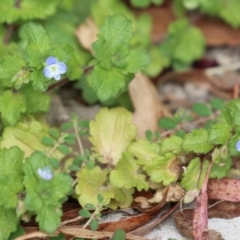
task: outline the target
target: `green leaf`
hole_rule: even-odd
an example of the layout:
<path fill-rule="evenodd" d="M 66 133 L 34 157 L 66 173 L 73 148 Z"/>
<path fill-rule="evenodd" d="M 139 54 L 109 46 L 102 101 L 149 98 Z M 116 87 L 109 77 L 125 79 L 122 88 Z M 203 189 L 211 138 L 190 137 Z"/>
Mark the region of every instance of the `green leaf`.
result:
<path fill-rule="evenodd" d="M 153 138 L 153 132 L 151 130 L 147 130 L 145 133 L 145 135 L 148 141 L 151 142 L 152 142 Z"/>
<path fill-rule="evenodd" d="M 209 165 L 209 161 L 205 160 L 202 162 L 201 163 L 200 158 L 197 157 L 192 159 L 187 167 L 187 168 L 183 174 L 183 177 L 180 184 L 183 188 L 187 191 L 191 190 L 196 189 L 200 190 L 204 181 L 207 171 Z"/>
<path fill-rule="evenodd" d="M 111 109 L 102 108 L 95 118 L 96 120 L 90 122 L 90 137 L 89 139 L 93 145 L 93 150 L 102 157 L 97 159 L 101 162 L 113 165 L 117 163 L 121 156 L 122 152 L 124 152 L 129 144 L 136 136 L 136 127 L 132 123 L 132 114 L 124 108 L 118 108 Z"/>
<path fill-rule="evenodd" d="M 215 110 L 221 110 L 222 109 L 224 105 L 224 101 L 222 99 L 216 98 L 212 98 L 214 99 L 211 99 L 210 103 L 211 107 Z"/>
<path fill-rule="evenodd" d="M 117 229 L 114 233 L 112 239 L 113 240 L 122 240 L 126 239 L 126 235 L 125 231 L 121 229 Z"/>
<path fill-rule="evenodd" d="M 155 46 L 150 46 L 150 48 L 147 52 L 151 60 L 151 62 L 144 71 L 145 73 L 151 77 L 155 77 L 160 73 L 162 72 L 164 68 L 167 68 L 170 64 L 170 60 L 168 57 L 164 56 L 164 54 L 160 51 L 159 47 Z"/>
<path fill-rule="evenodd" d="M 221 124 L 216 124 L 211 127 L 209 131 L 209 135 L 208 142 L 212 143 L 213 144 L 225 144 L 231 136 L 231 126 L 225 123 L 219 123 Z"/>
<path fill-rule="evenodd" d="M 60 138 L 60 134 L 58 130 L 53 128 L 51 128 L 50 130 L 49 128 L 49 133 L 53 138 L 58 139 Z"/>
<path fill-rule="evenodd" d="M 18 220 L 15 209 L 6 209 L 2 206 L 0 206 L 0 239 L 3 240 L 8 240 L 11 232 L 13 232 L 17 230 L 17 226 L 19 221 Z"/>
<path fill-rule="evenodd" d="M 24 153 L 17 147 L 11 147 L 13 148 L 6 149 L 6 148 L 1 150 L 0 153 L 0 187 L 1 191 L 0 198 L 0 205 L 4 206 L 4 208 L 16 208 L 18 203 L 18 193 L 23 190 L 23 181 L 22 164 L 24 157 Z"/>
<path fill-rule="evenodd" d="M 70 152 L 70 148 L 65 145 L 59 145 L 58 148 L 61 152 L 65 154 L 69 154 Z"/>
<path fill-rule="evenodd" d="M 12 240 L 16 239 L 16 238 L 21 236 L 25 234 L 24 228 L 20 225 L 19 224 L 16 231 L 11 233 L 8 240 Z"/>
<path fill-rule="evenodd" d="M 125 58 L 125 62 L 126 66 L 121 69 L 121 72 L 124 74 L 132 73 L 136 73 L 140 70 L 144 69 L 150 62 L 150 58 L 149 57 L 145 52 L 146 51 L 140 50 L 130 50 L 128 54 Z"/>
<path fill-rule="evenodd" d="M 35 70 L 31 73 L 30 77 L 32 82 L 33 89 L 36 90 L 42 91 L 46 91 L 48 86 L 50 85 L 51 81 L 44 76 L 42 68 L 41 70 Z"/>
<path fill-rule="evenodd" d="M 93 70 L 88 77 L 88 82 L 90 87 L 95 91 L 97 96 L 99 100 L 104 101 L 105 101 L 111 98 L 115 97 L 121 93 L 126 86 L 129 81 L 133 78 L 133 75 L 128 75 L 126 76 L 121 73 L 114 68 L 112 68 L 109 70 L 103 69 L 100 65 L 96 64 Z"/>
<path fill-rule="evenodd" d="M 19 92 L 15 93 L 9 90 L 7 91 L 5 91 L 0 97 L 0 109 L 2 120 L 3 121 L 5 125 L 13 125 L 20 121 L 22 114 L 26 112 L 27 110 L 26 105 L 26 101 L 23 95 L 20 93 Z"/>
<path fill-rule="evenodd" d="M 172 59 L 173 63 L 178 63 L 178 65 L 187 66 L 195 60 L 199 59 L 203 55 L 205 48 L 205 43 L 203 35 L 199 29 L 190 25 L 187 19 L 182 18 L 182 19 L 176 21 L 170 24 L 168 30 L 168 34 L 165 41 L 161 45 L 161 50 L 164 55 L 168 58 Z"/>
<path fill-rule="evenodd" d="M 177 126 L 177 122 L 173 119 L 168 117 L 162 117 L 158 122 L 159 127 L 163 128 L 165 130 L 169 130 L 173 129 Z"/>
<path fill-rule="evenodd" d="M 171 152 L 175 154 L 176 154 L 182 151 L 182 145 L 183 139 L 181 137 L 175 136 L 174 135 L 167 138 L 166 138 L 162 141 L 161 146 L 161 153 Z"/>
<path fill-rule="evenodd" d="M 112 16 L 107 16 L 103 24 L 100 28 L 99 38 L 92 46 L 93 51 L 95 58 L 102 62 L 100 65 L 104 68 L 109 69 L 112 63 L 117 66 L 121 66 L 119 64 L 125 64 L 124 59 L 128 53 L 128 46 L 129 42 L 133 36 L 132 29 L 132 25 L 131 20 L 127 19 L 123 14 L 119 14 Z"/>
<path fill-rule="evenodd" d="M 40 91 L 34 90 L 32 86 L 31 85 L 27 85 L 23 87 L 22 86 L 21 90 L 26 100 L 27 109 L 27 113 L 32 114 L 36 113 L 47 112 L 49 108 L 50 104 L 50 96 L 47 94 Z"/>
<path fill-rule="evenodd" d="M 100 194 L 97 195 L 98 201 L 98 203 L 101 204 L 103 203 L 104 199 L 102 195 Z"/>
<path fill-rule="evenodd" d="M 110 182 L 114 185 L 120 188 L 124 187 L 124 188 L 128 189 L 134 187 L 136 187 L 138 191 L 144 190 L 148 190 L 148 184 L 147 184 L 145 175 L 138 173 L 139 166 L 137 165 L 135 160 L 130 153 L 126 152 L 124 152 L 121 159 L 120 159 L 116 165 L 116 169 L 110 172 Z"/>
<path fill-rule="evenodd" d="M 44 136 L 48 136 L 48 126 L 44 124 L 29 118 L 28 121 L 21 122 L 15 125 L 16 126 L 11 126 L 5 127 L 2 135 L 1 144 L 1 149 L 5 148 L 9 148 L 13 146 L 17 146 L 23 151 L 24 151 L 26 157 L 30 156 L 33 152 L 37 150 L 39 151 L 48 152 L 49 151 L 49 147 L 42 143 L 41 141 Z M 58 151 L 56 151 L 51 155 L 59 159 L 63 158 L 63 154 Z"/>
<path fill-rule="evenodd" d="M 86 209 L 82 209 L 79 211 L 79 215 L 85 218 L 90 218 L 91 217 L 91 213 L 87 210 Z"/>
<path fill-rule="evenodd" d="M 81 52 L 77 50 L 77 49 L 72 46 L 68 45 L 66 45 L 65 47 L 64 45 L 64 49 L 69 56 L 68 60 L 66 61 L 67 69 L 67 74 L 66 72 L 67 77 L 71 80 L 75 80 L 80 78 L 81 77 L 83 73 L 83 68 L 80 66 L 83 66 L 84 63 L 83 58 Z"/>
<path fill-rule="evenodd" d="M 90 227 L 92 231 L 96 231 L 98 228 L 98 221 L 95 219 L 93 219 L 90 223 Z"/>
<path fill-rule="evenodd" d="M 43 63 L 49 56 L 45 55 L 46 51 L 50 48 L 49 37 L 46 32 L 44 28 L 40 25 L 33 23 L 29 23 L 25 25 L 24 25 L 21 30 L 21 36 L 27 41 L 26 54 L 26 58 L 28 62 L 31 67 L 42 68 L 43 68 Z"/>
<path fill-rule="evenodd" d="M 106 187 L 107 175 L 107 173 L 97 166 L 96 166 L 91 170 L 86 167 L 83 168 L 77 173 L 78 183 L 75 190 L 76 192 L 79 196 L 78 200 L 80 204 L 84 207 L 86 204 L 90 203 L 96 206 L 98 205 L 98 202 L 97 195 L 100 194 L 104 197 L 104 203 L 108 204 L 110 201 L 110 199 L 114 198 L 114 193 Z"/>
<path fill-rule="evenodd" d="M 151 163 L 147 165 L 143 168 L 150 177 L 150 180 L 154 182 L 158 183 L 162 182 L 164 186 L 166 186 L 176 181 L 179 175 L 179 161 L 177 160 L 175 155 L 171 153 L 167 153 L 162 156 L 157 157 L 153 159 L 152 163 Z"/>
<path fill-rule="evenodd" d="M 154 143 L 150 143 L 148 140 L 144 139 L 141 139 L 136 142 L 131 143 L 127 149 L 128 152 L 132 154 L 132 156 L 136 157 L 137 159 L 138 164 L 144 165 L 150 163 L 153 159 L 154 158 L 159 156 L 160 152 L 160 147 L 158 144 Z"/>
<path fill-rule="evenodd" d="M 7 56 L 1 60 L 0 63 L 0 75 L 4 85 L 7 86 L 14 86 L 17 88 L 19 88 L 23 83 L 27 83 L 29 80 L 29 73 L 26 68 L 26 64 L 24 60 L 20 57 L 16 56 Z"/>
<path fill-rule="evenodd" d="M 207 117 L 211 115 L 212 113 L 210 109 L 206 104 L 202 103 L 195 103 L 192 107 L 192 111 L 200 116 Z"/>
<path fill-rule="evenodd" d="M 234 126 L 236 113 L 240 112 L 240 99 L 234 99 L 236 100 L 232 100 L 226 103 L 221 111 L 221 113 L 220 118 L 221 122 L 227 123 L 232 126 Z"/>
<path fill-rule="evenodd" d="M 207 130 L 203 129 L 195 129 L 190 133 L 186 134 L 183 140 L 182 146 L 183 150 L 187 152 L 202 153 L 207 153 L 213 149 L 213 145 L 212 144 L 208 142 L 208 134 Z"/>
<path fill-rule="evenodd" d="M 59 4 L 57 0 L 53 0 L 49 1 L 48 0 L 36 1 L 32 2 L 31 0 L 22 0 L 20 6 L 21 7 L 15 7 L 13 6 L 17 3 L 13 0 L 6 0 L 8 1 L 0 2 L 0 22 L 5 22 L 9 23 L 16 22 L 19 20 L 23 20 L 38 19 L 44 19 L 48 16 L 53 14 L 55 11 L 58 4 Z"/>
<path fill-rule="evenodd" d="M 65 131 L 70 129 L 73 128 L 73 123 L 71 122 L 65 122 L 67 123 L 63 123 L 60 128 L 61 128 L 62 131 Z"/>
<path fill-rule="evenodd" d="M 49 161 L 50 165 L 55 169 L 59 168 L 60 164 L 60 161 L 58 159 L 54 158 L 50 158 Z"/>
<path fill-rule="evenodd" d="M 232 161 L 231 157 L 228 157 L 224 159 L 222 157 L 218 163 L 214 163 L 212 167 L 210 172 L 210 176 L 208 177 L 212 178 L 215 178 L 220 179 L 226 176 L 230 169 L 232 165 Z"/>
<path fill-rule="evenodd" d="M 50 145 L 51 146 L 55 145 L 55 140 L 50 137 L 46 137 L 46 136 L 42 138 L 42 143 L 44 143 L 46 145 Z"/>
<path fill-rule="evenodd" d="M 48 159 L 45 154 L 39 152 L 35 152 L 25 161 L 23 168 L 25 175 L 24 179 L 26 190 L 26 197 L 24 201 L 26 209 L 36 214 L 37 215 L 36 220 L 39 224 L 40 230 L 44 231 L 48 233 L 53 233 L 57 228 L 60 225 L 62 213 L 61 206 L 63 202 L 67 200 L 67 195 L 71 193 L 72 189 L 72 179 L 68 174 L 62 173 L 55 174 L 51 180 L 46 180 L 41 178 L 38 174 L 38 169 L 41 169 L 49 165 Z"/>

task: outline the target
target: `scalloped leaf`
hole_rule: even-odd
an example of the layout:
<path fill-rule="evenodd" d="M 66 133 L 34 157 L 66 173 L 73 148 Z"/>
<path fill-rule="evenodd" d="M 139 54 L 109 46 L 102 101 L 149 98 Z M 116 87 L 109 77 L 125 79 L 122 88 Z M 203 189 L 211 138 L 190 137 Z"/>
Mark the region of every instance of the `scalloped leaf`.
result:
<path fill-rule="evenodd" d="M 78 179 L 78 183 L 75 190 L 78 195 L 79 195 L 78 200 L 82 207 L 89 203 L 93 204 L 93 205 L 97 206 L 98 202 L 97 194 L 101 194 L 102 195 L 104 199 L 104 203 L 107 204 L 111 201 L 110 200 L 114 198 L 114 192 L 110 189 L 109 189 L 105 186 L 107 179 L 107 172 L 102 170 L 100 167 L 96 166 L 91 170 L 86 167 L 81 169 L 77 174 Z"/>
<path fill-rule="evenodd" d="M 22 164 L 24 157 L 24 153 L 17 147 L 12 147 L 8 149 L 1 149 L 0 154 L 0 187 L 1 191 L 0 198 L 0 205 L 2 205 L 6 208 L 16 208 L 18 203 L 18 195 L 17 195 L 23 188 L 23 179 Z"/>
<path fill-rule="evenodd" d="M 228 141 L 231 136 L 231 126 L 229 124 L 223 123 L 219 123 L 221 124 L 216 124 L 211 127 L 209 131 L 209 136 L 208 141 L 213 144 L 224 144 Z"/>
<path fill-rule="evenodd" d="M 147 184 L 145 175 L 138 173 L 139 167 L 136 163 L 135 159 L 133 157 L 130 153 L 126 152 L 124 152 L 121 159 L 120 159 L 116 165 L 116 169 L 111 172 L 110 175 L 110 182 L 116 186 L 120 188 L 124 187 L 128 189 L 133 187 L 137 187 L 138 191 L 144 190 L 148 190 L 148 184 Z"/>
<path fill-rule="evenodd" d="M 183 150 L 187 152 L 202 153 L 207 153 L 213 149 L 213 145 L 212 144 L 208 142 L 208 134 L 207 130 L 203 129 L 195 129 L 190 133 L 186 134 L 183 140 L 182 146 Z"/>
<path fill-rule="evenodd" d="M 182 145 L 183 139 L 180 137 L 172 135 L 168 138 L 164 139 L 161 143 L 161 153 L 171 152 L 176 154 L 182 151 Z"/>
<path fill-rule="evenodd" d="M 96 116 L 96 120 L 90 122 L 90 135 L 89 140 L 92 142 L 94 151 L 101 156 L 98 160 L 102 163 L 113 165 L 117 163 L 121 156 L 122 152 L 124 152 L 131 141 L 133 141 L 136 136 L 136 127 L 132 123 L 132 114 L 124 108 L 119 107 L 119 108 L 110 109 L 106 108 L 101 109 L 99 113 Z"/>
<path fill-rule="evenodd" d="M 154 182 L 158 183 L 162 182 L 164 186 L 166 186 L 177 180 L 179 176 L 180 171 L 179 173 L 180 162 L 177 160 L 175 155 L 171 153 L 167 153 L 162 156 L 156 157 L 158 158 L 153 159 L 152 163 L 151 163 L 143 168 L 147 173 L 150 177 L 150 180 Z"/>
<path fill-rule="evenodd" d="M 17 217 L 16 210 L 14 209 L 5 209 L 4 207 L 0 206 L 0 238 L 1 240 L 5 240 L 9 239 L 9 237 L 10 233 L 15 231 L 17 228 L 18 221 L 19 221 Z"/>
<path fill-rule="evenodd" d="M 160 147 L 158 144 L 149 142 L 149 141 L 145 139 L 141 139 L 137 141 L 132 143 L 131 143 L 127 149 L 128 152 L 138 159 L 138 164 L 142 164 L 143 165 L 147 164 L 154 158 L 159 156 L 160 151 Z"/>

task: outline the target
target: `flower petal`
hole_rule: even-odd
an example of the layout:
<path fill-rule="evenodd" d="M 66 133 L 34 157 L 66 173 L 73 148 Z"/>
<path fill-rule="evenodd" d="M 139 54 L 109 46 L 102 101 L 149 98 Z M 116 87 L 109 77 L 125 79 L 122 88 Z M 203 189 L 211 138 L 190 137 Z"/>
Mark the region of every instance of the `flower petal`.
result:
<path fill-rule="evenodd" d="M 56 74 L 53 76 L 55 80 L 60 80 L 61 77 L 60 74 Z"/>
<path fill-rule="evenodd" d="M 53 76 L 53 73 L 51 69 L 52 68 L 47 67 L 46 66 L 43 70 L 45 77 L 49 78 L 50 80 Z"/>
<path fill-rule="evenodd" d="M 236 148 L 239 153 L 240 151 L 240 142 L 239 140 L 236 144 Z"/>
<path fill-rule="evenodd" d="M 67 68 L 65 64 L 66 63 L 60 62 L 59 62 L 55 65 L 57 65 L 59 75 L 60 74 L 64 74 L 66 72 Z"/>
<path fill-rule="evenodd" d="M 57 58 L 51 56 L 47 58 L 46 63 L 48 66 L 54 64 L 58 63 L 58 62 Z"/>
<path fill-rule="evenodd" d="M 47 166 L 43 168 L 38 168 L 38 174 L 42 179 L 47 180 L 47 181 L 52 179 L 53 175 L 53 174 L 50 167 L 48 166 Z"/>

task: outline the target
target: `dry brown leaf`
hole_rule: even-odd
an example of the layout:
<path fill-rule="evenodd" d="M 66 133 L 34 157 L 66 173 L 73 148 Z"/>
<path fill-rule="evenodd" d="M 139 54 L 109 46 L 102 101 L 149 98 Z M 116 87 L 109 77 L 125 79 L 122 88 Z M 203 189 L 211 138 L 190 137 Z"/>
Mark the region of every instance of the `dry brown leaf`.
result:
<path fill-rule="evenodd" d="M 207 45 L 210 46 L 222 46 L 220 45 L 236 46 L 240 44 L 240 29 L 235 29 L 233 28 L 228 24 L 219 19 L 204 15 L 199 15 L 194 22 L 194 25 L 198 27 L 201 30 L 205 37 Z"/>
<path fill-rule="evenodd" d="M 92 43 L 96 41 L 97 39 L 97 35 L 99 31 L 98 27 L 96 25 L 92 19 L 91 18 L 87 18 L 85 22 L 78 27 L 76 31 L 76 35 L 79 41 L 83 47 L 87 50 L 91 52 L 92 51 L 91 47 Z"/>
<path fill-rule="evenodd" d="M 189 239 L 194 239 L 193 234 L 192 227 L 193 213 L 193 209 L 184 209 L 184 210 L 174 213 L 173 217 L 177 227 L 178 231 L 185 237 Z M 223 240 L 221 234 L 214 230 L 209 230 L 208 235 L 209 233 L 209 239 L 212 240 Z"/>
<path fill-rule="evenodd" d="M 133 122 L 137 127 L 138 131 L 137 138 L 141 138 L 145 137 L 145 133 L 147 130 L 156 131 L 159 129 L 157 123 L 159 118 L 164 115 L 169 115 L 169 114 L 164 105 L 160 101 L 157 91 L 153 84 L 148 77 L 145 76 L 141 73 L 137 73 L 134 79 L 130 82 L 129 87 L 129 93 L 135 110 L 133 116 Z"/>
<path fill-rule="evenodd" d="M 215 179 L 211 179 L 208 184 L 208 198 L 211 199 L 216 199 L 228 201 L 233 202 L 239 202 L 240 200 L 240 180 L 236 179 L 224 178 L 220 180 Z"/>

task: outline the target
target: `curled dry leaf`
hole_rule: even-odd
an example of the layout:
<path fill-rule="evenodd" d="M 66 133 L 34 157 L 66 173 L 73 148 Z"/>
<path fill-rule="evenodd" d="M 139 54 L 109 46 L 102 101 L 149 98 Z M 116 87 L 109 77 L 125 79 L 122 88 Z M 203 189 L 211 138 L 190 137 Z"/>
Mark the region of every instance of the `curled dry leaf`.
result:
<path fill-rule="evenodd" d="M 138 131 L 137 138 L 141 138 L 145 137 L 145 133 L 147 130 L 156 131 L 159 129 L 157 123 L 159 118 L 164 115 L 170 115 L 165 106 L 161 102 L 158 94 L 156 89 L 148 77 L 145 76 L 141 73 L 137 73 L 135 77 L 129 85 L 129 93 L 135 109 L 133 116 L 133 122 L 137 127 Z"/>
<path fill-rule="evenodd" d="M 216 199 L 228 201 L 233 202 L 239 202 L 240 200 L 240 180 L 238 179 L 224 178 L 220 180 L 215 179 L 211 179 L 208 184 L 208 198 L 211 199 Z"/>
<path fill-rule="evenodd" d="M 91 52 L 92 51 L 91 47 L 92 43 L 96 41 L 97 39 L 97 35 L 99 31 L 98 27 L 96 25 L 92 19 L 91 18 L 87 18 L 85 22 L 78 27 L 76 31 L 76 35 L 79 41 L 83 47 L 87 50 Z"/>

